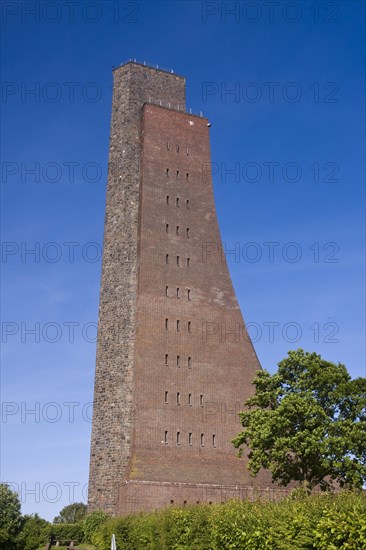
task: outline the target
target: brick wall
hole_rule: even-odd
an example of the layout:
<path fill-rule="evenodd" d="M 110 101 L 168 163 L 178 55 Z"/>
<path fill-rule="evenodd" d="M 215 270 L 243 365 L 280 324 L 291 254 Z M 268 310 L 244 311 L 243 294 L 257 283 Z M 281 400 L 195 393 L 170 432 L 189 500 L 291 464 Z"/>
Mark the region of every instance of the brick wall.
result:
<path fill-rule="evenodd" d="M 183 506 L 193 504 L 208 504 L 223 503 L 230 499 L 247 500 L 261 499 L 267 501 L 275 501 L 287 496 L 291 493 L 291 489 L 277 488 L 270 484 L 260 487 L 253 485 L 245 485 L 239 481 L 236 485 L 228 485 L 191 483 L 138 481 L 129 480 L 123 483 L 120 489 L 120 501 L 125 514 L 135 513 L 142 509 L 146 511 L 151 511 L 172 505 L 177 506 Z"/>

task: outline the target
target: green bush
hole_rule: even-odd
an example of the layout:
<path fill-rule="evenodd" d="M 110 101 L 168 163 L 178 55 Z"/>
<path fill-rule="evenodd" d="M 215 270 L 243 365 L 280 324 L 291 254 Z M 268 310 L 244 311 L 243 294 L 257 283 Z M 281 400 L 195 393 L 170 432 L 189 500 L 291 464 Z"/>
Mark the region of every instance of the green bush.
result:
<path fill-rule="evenodd" d="M 28 515 L 24 516 L 21 530 L 17 538 L 17 546 L 18 550 L 37 550 L 37 548 L 43 545 L 44 546 L 49 539 L 50 523 L 47 521 L 39 517 L 37 513 L 34 515 Z"/>
<path fill-rule="evenodd" d="M 110 550 L 111 535 L 115 533 L 118 550 L 234 550 L 366 550 L 366 500 L 363 494 L 344 492 L 337 495 L 316 495 L 308 497 L 300 495 L 277 502 L 245 501 L 232 501 L 219 505 L 203 505 L 180 508 L 174 507 L 155 512 L 135 515 L 107 520 L 94 531 L 91 538 L 97 550 Z"/>
<path fill-rule="evenodd" d="M 243 548 L 250 550 L 260 548 L 266 548 L 265 542 L 266 536 L 266 532 L 270 525 L 264 512 L 268 510 L 268 504 L 264 505 L 258 502 L 253 503 L 246 501 L 241 502 L 234 500 L 226 503 L 220 506 L 214 506 L 211 519 L 212 537 L 212 548 L 228 549 Z"/>
<path fill-rule="evenodd" d="M 98 528 L 111 517 L 103 511 L 96 510 L 87 515 L 84 519 L 82 523 L 84 534 L 84 542 L 91 542 L 93 533 L 98 530 Z"/>
<path fill-rule="evenodd" d="M 0 548 L 3 550 L 12 550 L 13 547 L 12 543 L 12 539 L 8 531 L 5 529 L 0 528 Z"/>
<path fill-rule="evenodd" d="M 161 547 L 174 550 L 182 550 L 188 548 L 193 548 L 196 550 L 208 550 L 210 547 L 210 537 L 211 533 L 210 520 L 211 507 L 204 505 L 199 505 L 180 508 L 171 508 L 156 514 L 156 522 L 159 527 L 161 535 Z"/>
<path fill-rule="evenodd" d="M 352 497 L 348 496 L 350 507 L 345 510 L 341 509 L 325 509 L 314 531 L 314 538 L 316 542 L 316 548 L 320 550 L 331 550 L 342 549 L 353 550 L 366 549 L 366 515 L 365 508 L 363 503 L 354 499 L 354 503 L 350 502 Z"/>
<path fill-rule="evenodd" d="M 81 523 L 69 524 L 65 524 L 61 523 L 59 524 L 54 524 L 50 525 L 49 530 L 48 537 L 52 533 L 55 539 L 64 542 L 68 542 L 72 541 L 80 543 L 84 540 L 84 532 L 83 527 Z"/>
<path fill-rule="evenodd" d="M 154 514 L 140 514 L 142 515 L 130 516 L 123 518 L 113 519 L 103 524 L 99 530 L 92 535 L 92 542 L 98 550 L 104 550 L 104 548 L 110 548 L 111 536 L 113 532 L 116 536 L 116 542 L 118 550 L 135 550 L 142 548 L 152 550 L 159 548 L 158 541 L 154 536 L 154 529 L 156 522 Z"/>

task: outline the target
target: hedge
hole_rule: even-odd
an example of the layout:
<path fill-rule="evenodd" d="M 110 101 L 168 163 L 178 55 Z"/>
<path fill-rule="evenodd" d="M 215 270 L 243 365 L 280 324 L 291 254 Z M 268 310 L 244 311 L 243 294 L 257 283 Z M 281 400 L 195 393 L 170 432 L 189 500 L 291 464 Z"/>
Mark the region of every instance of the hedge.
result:
<path fill-rule="evenodd" d="M 91 543 L 93 534 L 98 530 L 100 526 L 110 518 L 110 516 L 104 512 L 99 510 L 96 510 L 86 515 L 82 522 L 83 529 L 84 533 L 84 542 Z"/>
<path fill-rule="evenodd" d="M 229 550 L 233 549 L 248 550 L 295 550 L 299 549 L 336 550 L 366 550 L 366 500 L 364 495 L 348 492 L 343 492 L 336 495 L 319 495 L 307 497 L 288 498 L 276 503 L 268 502 L 231 501 L 218 505 L 200 505 L 181 508 L 172 507 L 165 510 L 108 520 L 97 528 L 92 535 L 91 539 L 97 550 L 109 550 L 112 532 L 116 535 L 117 550 Z"/>
<path fill-rule="evenodd" d="M 81 523 L 69 524 L 65 524 L 61 523 L 59 524 L 53 524 L 49 526 L 49 535 L 53 534 L 54 539 L 63 542 L 67 542 L 74 541 L 75 543 L 84 541 L 84 532 L 83 527 Z"/>

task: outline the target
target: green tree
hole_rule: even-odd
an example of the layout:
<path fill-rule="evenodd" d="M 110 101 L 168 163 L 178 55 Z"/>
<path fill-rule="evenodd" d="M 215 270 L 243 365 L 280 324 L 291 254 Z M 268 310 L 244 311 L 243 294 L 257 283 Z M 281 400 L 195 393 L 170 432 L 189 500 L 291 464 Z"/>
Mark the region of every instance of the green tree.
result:
<path fill-rule="evenodd" d="M 1 548 L 5 550 L 14 548 L 16 544 L 15 539 L 21 527 L 21 514 L 20 510 L 21 506 L 17 493 L 11 490 L 9 486 L 5 483 L 0 483 L 0 538 Z"/>
<path fill-rule="evenodd" d="M 76 523 L 82 520 L 85 516 L 87 512 L 87 507 L 84 503 L 78 502 L 80 503 L 74 503 L 64 507 L 60 512 L 60 514 L 54 518 L 53 523 L 58 524 L 62 523 L 71 524 Z"/>
<path fill-rule="evenodd" d="M 234 446 L 239 449 L 239 456 L 246 452 L 248 456 L 248 467 L 254 478 L 262 468 L 271 471 L 273 481 L 285 486 L 293 481 L 302 484 L 308 495 L 316 485 L 324 490 L 331 487 L 335 482 L 341 486 L 361 488 L 366 479 L 366 377 L 352 380 L 344 365 L 325 361 L 319 355 L 298 350 L 289 352 L 287 357 L 278 364 L 278 371 L 272 375 L 264 370 L 258 372 L 254 381 L 255 394 L 243 404 L 248 408 L 239 414 L 244 429 L 233 441 Z"/>
<path fill-rule="evenodd" d="M 45 545 L 48 541 L 50 532 L 50 523 L 44 519 L 40 518 L 38 514 L 23 516 L 22 525 L 21 530 L 17 538 L 17 546 L 18 550 L 36 550 L 40 547 Z"/>

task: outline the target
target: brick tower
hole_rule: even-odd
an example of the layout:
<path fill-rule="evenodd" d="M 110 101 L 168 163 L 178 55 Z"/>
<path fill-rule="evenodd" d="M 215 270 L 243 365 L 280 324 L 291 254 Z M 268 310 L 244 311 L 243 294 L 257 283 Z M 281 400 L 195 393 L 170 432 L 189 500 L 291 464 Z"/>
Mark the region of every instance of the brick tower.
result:
<path fill-rule="evenodd" d="M 102 275 L 100 301 L 89 485 L 89 510 L 102 509 L 115 515 L 157 508 L 174 503 L 219 502 L 223 499 L 221 488 L 253 483 L 230 441 L 241 430 L 237 413 L 243 402 L 252 392 L 252 379 L 260 366 L 244 324 L 225 260 L 220 253 L 221 241 L 215 210 L 210 169 L 209 126 L 207 119 L 187 113 L 185 109 L 185 78 L 137 63 L 130 62 L 114 70 L 114 82 Z"/>

